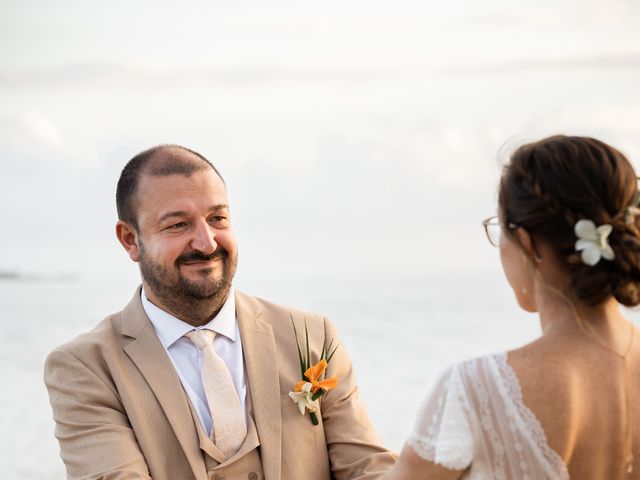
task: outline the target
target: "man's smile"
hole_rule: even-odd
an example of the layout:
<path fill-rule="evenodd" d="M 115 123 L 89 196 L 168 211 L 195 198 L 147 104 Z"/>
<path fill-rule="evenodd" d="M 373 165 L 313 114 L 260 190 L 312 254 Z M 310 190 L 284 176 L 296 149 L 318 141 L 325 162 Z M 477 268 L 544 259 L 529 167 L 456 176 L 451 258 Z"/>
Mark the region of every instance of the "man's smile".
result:
<path fill-rule="evenodd" d="M 220 261 L 224 260 L 227 256 L 225 251 L 221 249 L 218 249 L 209 255 L 196 251 L 188 254 L 184 254 L 179 257 L 176 262 L 178 267 L 185 266 L 199 268 L 208 267 L 212 267 Z"/>
<path fill-rule="evenodd" d="M 221 256 L 217 257 L 215 257 L 211 259 L 201 260 L 194 260 L 182 262 L 181 261 L 180 266 L 202 267 L 211 266 L 216 263 L 222 260 Z"/>

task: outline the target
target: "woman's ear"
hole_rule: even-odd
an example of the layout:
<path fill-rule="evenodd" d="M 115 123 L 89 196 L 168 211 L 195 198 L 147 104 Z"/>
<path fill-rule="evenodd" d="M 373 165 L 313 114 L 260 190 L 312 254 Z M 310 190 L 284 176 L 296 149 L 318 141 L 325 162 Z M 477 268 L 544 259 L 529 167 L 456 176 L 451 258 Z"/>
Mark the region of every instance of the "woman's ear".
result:
<path fill-rule="evenodd" d="M 116 235 L 118 240 L 127 252 L 129 256 L 134 262 L 138 262 L 140 260 L 140 256 L 138 240 L 138 233 L 136 229 L 126 222 L 119 220 L 116 224 Z"/>
<path fill-rule="evenodd" d="M 523 251 L 526 256 L 531 259 L 537 263 L 539 263 L 542 259 L 536 247 L 530 234 L 523 227 L 518 227 L 514 232 Z"/>

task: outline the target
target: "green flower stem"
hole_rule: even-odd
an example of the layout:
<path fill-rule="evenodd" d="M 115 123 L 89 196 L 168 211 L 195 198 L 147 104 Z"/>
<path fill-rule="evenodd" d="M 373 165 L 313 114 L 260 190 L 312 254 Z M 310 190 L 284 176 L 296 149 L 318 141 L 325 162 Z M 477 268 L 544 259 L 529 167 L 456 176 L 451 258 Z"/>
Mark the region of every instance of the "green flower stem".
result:
<path fill-rule="evenodd" d="M 319 420 L 317 414 L 314 412 L 310 412 L 310 417 L 313 424 L 314 425 L 319 425 Z"/>

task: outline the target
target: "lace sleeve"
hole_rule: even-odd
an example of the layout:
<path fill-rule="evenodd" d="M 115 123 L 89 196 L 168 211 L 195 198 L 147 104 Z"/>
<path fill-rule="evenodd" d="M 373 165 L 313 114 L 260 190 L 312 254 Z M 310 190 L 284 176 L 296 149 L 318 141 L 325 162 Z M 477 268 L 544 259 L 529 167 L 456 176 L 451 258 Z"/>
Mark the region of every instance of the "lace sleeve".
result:
<path fill-rule="evenodd" d="M 463 470 L 469 466 L 473 458 L 474 446 L 469 405 L 464 386 L 458 366 L 453 366 L 442 374 L 424 403 L 420 411 L 412 434 L 408 441 L 409 445 L 423 458 L 450 469 Z"/>

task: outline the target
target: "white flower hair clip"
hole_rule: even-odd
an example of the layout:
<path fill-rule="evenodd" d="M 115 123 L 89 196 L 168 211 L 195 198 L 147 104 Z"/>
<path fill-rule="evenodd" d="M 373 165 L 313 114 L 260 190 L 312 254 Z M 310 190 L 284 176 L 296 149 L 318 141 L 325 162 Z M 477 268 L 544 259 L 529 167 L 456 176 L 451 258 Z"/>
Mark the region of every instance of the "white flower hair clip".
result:
<path fill-rule="evenodd" d="M 615 258 L 615 254 L 608 241 L 608 238 L 613 228 L 611 224 L 606 224 L 596 227 L 593 221 L 586 219 L 582 219 L 575 224 L 574 231 L 578 239 L 575 245 L 576 251 L 581 252 L 581 258 L 583 263 L 590 266 L 594 266 L 603 258 L 610 261 Z"/>
<path fill-rule="evenodd" d="M 625 214 L 625 221 L 626 225 L 630 227 L 635 224 L 636 219 L 640 214 L 640 192 L 636 193 L 636 194 L 634 199 L 630 206 L 626 208 L 624 212 Z"/>
<path fill-rule="evenodd" d="M 640 214 L 640 209 L 636 206 L 629 206 L 625 211 L 625 222 L 627 226 L 631 226 L 635 223 L 636 219 Z"/>

